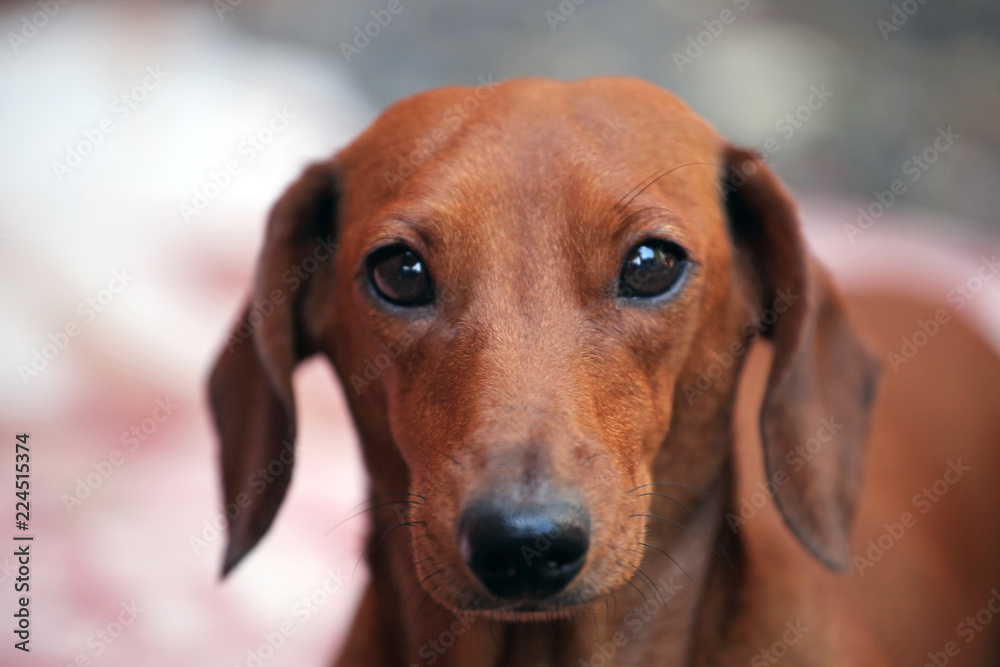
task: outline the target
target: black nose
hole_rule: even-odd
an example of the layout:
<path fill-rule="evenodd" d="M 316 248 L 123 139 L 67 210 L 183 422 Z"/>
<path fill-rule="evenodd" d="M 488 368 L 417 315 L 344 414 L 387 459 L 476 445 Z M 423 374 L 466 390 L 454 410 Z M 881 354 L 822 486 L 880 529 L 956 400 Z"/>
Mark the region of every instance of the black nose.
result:
<path fill-rule="evenodd" d="M 488 502 L 472 506 L 463 512 L 460 527 L 461 550 L 466 563 L 485 588 L 497 597 L 505 599 L 542 599 L 563 590 L 583 567 L 589 543 L 589 517 L 581 507 L 569 504 L 508 505 L 497 502 Z"/>

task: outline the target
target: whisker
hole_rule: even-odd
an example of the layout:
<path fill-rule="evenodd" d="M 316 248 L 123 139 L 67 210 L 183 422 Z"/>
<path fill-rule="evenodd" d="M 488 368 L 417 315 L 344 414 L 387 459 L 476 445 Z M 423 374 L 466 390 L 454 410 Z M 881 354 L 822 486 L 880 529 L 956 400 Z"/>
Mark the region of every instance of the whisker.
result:
<path fill-rule="evenodd" d="M 399 584 L 404 577 L 412 570 L 414 570 L 417 564 L 433 560 L 433 556 L 429 556 L 429 557 L 412 562 L 400 575 L 396 577 L 397 584 Z M 405 603 L 404 606 L 405 609 Z"/>
<path fill-rule="evenodd" d="M 390 560 L 394 561 L 402 550 L 406 547 L 411 547 L 417 540 L 421 539 L 428 538 L 429 534 L 425 532 L 418 535 L 413 535 L 411 531 L 410 540 L 407 542 L 403 542 L 394 549 L 392 551 L 390 555 Z"/>
<path fill-rule="evenodd" d="M 323 534 L 328 535 L 341 525 L 352 519 L 363 515 L 366 513 L 385 506 L 401 504 L 406 504 L 420 506 L 423 504 L 419 502 L 406 500 L 399 500 L 395 501 L 389 501 L 372 506 L 349 516 L 341 521 Z"/>
<path fill-rule="evenodd" d="M 413 628 L 418 617 L 419 617 L 419 613 L 424 604 L 429 600 L 431 596 L 440 586 L 440 583 L 428 591 L 424 598 L 418 606 L 415 612 L 407 631 L 407 636 L 411 636 Z"/>
<path fill-rule="evenodd" d="M 592 618 L 592 622 L 595 636 L 597 636 L 600 640 L 600 632 L 596 609 L 595 610 L 591 604 L 590 610 Z"/>
<path fill-rule="evenodd" d="M 649 587 L 656 597 L 658 599 L 663 603 L 662 594 L 656 586 L 651 577 L 640 567 L 630 566 L 635 570 L 638 576 L 640 576 Z M 627 549 L 633 552 L 640 554 L 641 557 L 645 557 L 642 551 L 631 548 Z"/>
<path fill-rule="evenodd" d="M 392 493 L 376 494 L 368 497 L 349 511 L 352 512 L 360 508 L 366 503 L 379 499 L 395 496 L 408 496 L 417 498 L 421 500 L 427 500 L 424 496 L 417 494 L 406 492 L 398 492 Z"/>
<path fill-rule="evenodd" d="M 635 199 L 656 182 L 662 178 L 676 170 L 686 166 L 701 165 L 716 166 L 712 163 L 708 162 L 690 162 L 660 171 L 652 177 L 648 177 L 636 187 L 642 187 L 624 203 L 619 203 L 612 207 L 612 211 L 620 207 L 622 211 Z M 635 187 L 621 199 L 629 196 L 636 188 Z"/>
<path fill-rule="evenodd" d="M 731 568 L 735 567 L 733 562 L 728 551 L 722 544 L 719 538 L 717 536 L 714 540 L 714 544 L 719 548 L 717 553 L 721 552 L 721 554 L 725 559 Z"/>
<path fill-rule="evenodd" d="M 362 553 L 352 572 L 352 579 L 360 563 L 370 552 L 374 548 L 379 545 L 384 538 L 391 532 L 398 528 L 405 526 L 425 525 L 425 522 L 402 522 L 390 527 L 382 533 L 376 541 L 370 544 Z"/>
<path fill-rule="evenodd" d="M 658 178 L 664 176 L 667 168 L 659 170 L 648 176 L 626 193 L 608 212 L 613 212 L 621 206 L 622 210 L 628 203 L 623 203 L 625 199 L 638 189 L 642 187 L 648 187 L 647 182 L 648 181 L 649 185 Z"/>
<path fill-rule="evenodd" d="M 627 581 L 639 594 L 644 604 L 648 605 L 649 601 L 644 592 L 640 589 L 636 585 L 631 577 Z"/>
<path fill-rule="evenodd" d="M 632 576 L 626 579 L 627 583 L 633 587 L 643 600 L 643 602 L 648 604 L 648 599 L 645 595 L 645 593 L 638 588 L 633 581 Z M 625 564 L 619 561 L 617 565 L 624 566 Z"/>
<path fill-rule="evenodd" d="M 621 221 L 620 225 L 623 226 L 630 220 L 634 217 L 644 212 L 651 210 L 661 210 L 666 211 L 672 214 L 677 215 L 677 213 L 671 209 L 665 207 L 659 206 L 652 206 L 640 209 L 630 214 Z"/>
<path fill-rule="evenodd" d="M 697 535 L 697 533 L 681 523 L 668 518 L 651 514 L 639 513 L 637 514 L 631 514 L 629 518 L 636 517 L 645 517 L 662 520 L 672 524 L 694 535 Z"/>
<path fill-rule="evenodd" d="M 655 496 L 664 498 L 671 501 L 675 503 L 693 515 L 695 512 L 691 509 L 679 501 L 672 497 L 667 495 L 655 492 L 647 492 L 636 495 L 637 497 L 650 496 Z"/>
<path fill-rule="evenodd" d="M 673 558 L 670 554 L 656 546 L 648 543 L 643 542 L 639 542 L 640 545 L 654 549 L 661 553 L 665 556 L 677 566 L 689 581 L 693 584 L 694 582 L 690 575 L 687 572 L 679 563 L 676 559 Z"/>
<path fill-rule="evenodd" d="M 407 596 L 404 601 L 404 603 L 401 608 L 404 612 L 410 600 L 415 592 L 427 581 L 433 577 L 444 572 L 443 568 L 438 570 L 417 581 L 414 587 Z"/>
<path fill-rule="evenodd" d="M 627 492 L 632 493 L 642 488 L 653 486 L 679 486 L 696 490 L 711 496 L 713 493 L 701 487 L 685 483 L 671 482 L 655 482 L 638 486 Z"/>
<path fill-rule="evenodd" d="M 630 517 L 647 517 L 662 520 L 674 525 L 696 536 L 700 535 L 686 526 L 674 520 L 656 515 L 639 513 L 630 515 Z M 733 564 L 730 556 L 717 537 L 715 537 L 712 542 L 717 548 L 712 552 L 723 557 L 732 568 Z"/>
<path fill-rule="evenodd" d="M 491 639 L 493 642 L 493 646 L 494 650 L 499 649 L 499 642 L 497 638 L 496 633 L 495 620 L 491 617 L 488 618 Z"/>

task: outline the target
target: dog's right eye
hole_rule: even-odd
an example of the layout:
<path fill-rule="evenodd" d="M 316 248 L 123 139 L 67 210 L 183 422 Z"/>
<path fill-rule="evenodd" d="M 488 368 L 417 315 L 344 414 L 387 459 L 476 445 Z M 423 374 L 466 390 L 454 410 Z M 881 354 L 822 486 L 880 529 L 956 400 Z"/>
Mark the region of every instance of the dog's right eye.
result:
<path fill-rule="evenodd" d="M 398 306 L 413 307 L 427 305 L 433 300 L 434 294 L 429 272 L 423 259 L 405 245 L 393 245 L 377 249 L 368 256 L 367 265 L 369 282 L 376 293 L 385 300 Z"/>

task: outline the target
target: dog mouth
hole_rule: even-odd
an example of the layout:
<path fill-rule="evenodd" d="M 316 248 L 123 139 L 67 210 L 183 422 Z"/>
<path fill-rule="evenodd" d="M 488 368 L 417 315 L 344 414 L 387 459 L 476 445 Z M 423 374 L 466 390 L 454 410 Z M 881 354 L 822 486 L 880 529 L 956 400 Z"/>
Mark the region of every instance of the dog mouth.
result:
<path fill-rule="evenodd" d="M 572 599 L 560 600 L 561 595 L 553 598 L 540 600 L 521 600 L 510 602 L 503 602 L 498 605 L 484 601 L 481 605 L 475 604 L 465 610 L 466 613 L 474 613 L 491 619 L 509 622 L 519 622 L 548 621 L 570 617 L 583 613 L 586 600 L 577 599 L 579 596 L 572 596 Z"/>

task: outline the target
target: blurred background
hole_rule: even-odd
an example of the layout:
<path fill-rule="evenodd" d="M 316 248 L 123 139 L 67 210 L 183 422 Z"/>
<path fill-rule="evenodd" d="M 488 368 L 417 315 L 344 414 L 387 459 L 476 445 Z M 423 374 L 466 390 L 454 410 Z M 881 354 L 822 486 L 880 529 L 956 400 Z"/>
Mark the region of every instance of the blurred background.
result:
<path fill-rule="evenodd" d="M 203 379 L 246 292 L 268 207 L 305 164 L 330 154 L 363 129 L 387 103 L 429 87 L 531 75 L 568 79 L 607 73 L 640 76 L 674 91 L 735 142 L 758 147 L 797 195 L 814 248 L 847 286 L 888 285 L 943 296 L 1000 248 L 1000 4 L 967 0 L 822 1 L 716 0 L 701 3 L 583 0 L 529 2 L 429 1 L 210 0 L 172 3 L 39 0 L 0 3 L 0 435 L 0 515 L 9 520 L 0 542 L 14 535 L 14 435 L 31 433 L 32 653 L 15 651 L 5 630 L 0 665 L 325 665 L 342 640 L 366 575 L 360 560 L 364 518 L 345 520 L 363 498 L 364 482 L 355 436 L 333 375 L 320 362 L 307 363 L 295 378 L 300 403 L 300 457 L 292 490 L 271 533 L 224 584 L 218 580 L 223 538 L 213 434 L 204 404 Z M 966 314 L 1000 347 L 1000 280 L 985 284 Z M 0 547 L 0 613 L 9 619 L 15 605 L 13 547 Z"/>

